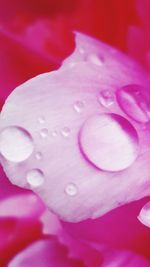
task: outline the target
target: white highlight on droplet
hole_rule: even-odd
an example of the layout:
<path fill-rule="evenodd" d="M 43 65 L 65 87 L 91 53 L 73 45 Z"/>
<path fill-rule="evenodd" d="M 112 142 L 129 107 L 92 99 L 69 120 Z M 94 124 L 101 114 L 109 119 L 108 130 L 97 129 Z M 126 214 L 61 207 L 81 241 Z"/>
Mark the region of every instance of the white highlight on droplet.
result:
<path fill-rule="evenodd" d="M 65 189 L 65 193 L 70 196 L 75 196 L 76 195 L 78 191 L 77 186 L 73 183 L 71 183 L 67 185 Z"/>
<path fill-rule="evenodd" d="M 144 205 L 144 206 L 141 210 L 138 216 L 138 220 L 144 225 L 148 227 L 150 227 L 150 200 L 148 203 Z"/>
<path fill-rule="evenodd" d="M 37 187 L 43 184 L 44 182 L 44 175 L 42 171 L 38 169 L 33 169 L 29 171 L 28 172 L 26 178 L 27 181 L 29 185 L 33 187 Z"/>
<path fill-rule="evenodd" d="M 12 126 L 5 128 L 0 134 L 0 152 L 5 159 L 9 161 L 18 163 L 23 161 L 29 158 L 33 152 L 34 147 L 33 140 L 30 134 L 24 128 L 16 126 Z"/>

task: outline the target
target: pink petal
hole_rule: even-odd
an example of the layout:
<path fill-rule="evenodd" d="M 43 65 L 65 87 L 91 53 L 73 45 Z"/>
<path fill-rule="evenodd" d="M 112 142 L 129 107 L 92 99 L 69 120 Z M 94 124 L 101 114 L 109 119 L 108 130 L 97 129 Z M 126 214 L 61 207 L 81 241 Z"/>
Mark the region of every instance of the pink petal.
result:
<path fill-rule="evenodd" d="M 139 201 L 128 204 L 113 210 L 98 219 L 94 220 L 87 220 L 76 224 L 63 222 L 62 224 L 66 232 L 75 239 L 79 240 L 83 242 L 83 241 L 87 244 L 93 248 L 98 249 L 103 253 L 102 246 L 110 246 L 115 249 L 123 249 L 133 251 L 142 255 L 150 259 L 149 249 L 150 243 L 150 232 L 148 228 L 147 228 L 138 221 L 137 218 L 141 209 L 147 201 L 147 198 Z"/>
<path fill-rule="evenodd" d="M 135 266 L 142 267 L 149 267 L 150 265 L 150 261 L 149 261 L 143 257 L 139 255 L 137 255 L 129 251 L 125 251 L 117 250 L 119 251 L 108 252 L 108 256 L 106 252 L 106 258 L 104 262 L 104 264 L 102 264 L 102 267 L 121 267 L 131 267 Z"/>
<path fill-rule="evenodd" d="M 150 144 L 148 119 L 149 115 L 149 83 L 148 76 L 138 64 L 115 49 L 89 37 L 78 33 L 76 37 L 76 48 L 73 54 L 65 60 L 61 68 L 57 71 L 41 75 L 29 81 L 18 88 L 10 95 L 1 113 L 1 128 L 2 132 L 1 155 L 1 161 L 5 171 L 10 180 L 15 184 L 32 190 L 40 196 L 48 207 L 64 220 L 69 221 L 79 221 L 89 218 L 96 218 L 117 207 L 131 201 L 139 199 L 149 194 L 149 175 L 150 153 L 148 148 Z M 101 134 L 101 139 L 99 142 L 99 130 Z M 140 113 L 140 121 L 136 118 Z M 118 90 L 122 92 L 118 97 Z"/>
<path fill-rule="evenodd" d="M 43 212 L 45 208 L 41 201 L 40 200 L 37 196 L 31 193 L 27 194 L 22 194 L 6 198 L 5 200 L 1 201 L 0 210 L 0 217 L 7 217 L 26 218 L 38 218 Z"/>
<path fill-rule="evenodd" d="M 71 260 L 67 258 L 67 252 L 65 248 L 57 243 L 55 240 L 41 240 L 34 243 L 29 246 L 15 257 L 14 258 L 8 265 L 8 267 L 13 267 L 20 266 L 22 267 L 35 266 L 50 267 L 48 266 L 59 267 L 82 267 L 84 266 L 80 261 L 76 260 Z"/>
<path fill-rule="evenodd" d="M 8 261 L 21 250 L 25 248 L 27 245 L 36 240 L 42 237 L 41 226 L 39 222 L 31 219 L 22 220 L 13 219 L 9 217 L 10 218 L 1 219 L 0 222 L 0 241 L 1 239 L 0 248 L 0 252 L 1 266 L 3 267 L 7 266 Z"/>

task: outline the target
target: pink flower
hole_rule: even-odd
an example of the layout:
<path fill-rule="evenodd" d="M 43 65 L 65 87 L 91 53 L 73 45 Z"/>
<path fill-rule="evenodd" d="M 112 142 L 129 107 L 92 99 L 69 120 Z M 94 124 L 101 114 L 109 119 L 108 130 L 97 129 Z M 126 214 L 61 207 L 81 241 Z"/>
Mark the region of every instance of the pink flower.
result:
<path fill-rule="evenodd" d="M 0 194 L 1 201 L 0 212 L 0 237 L 2 241 L 0 248 L 0 258 L 1 266 L 19 266 L 23 267 L 30 266 L 80 267 L 133 266 L 145 267 L 150 266 L 149 243 L 149 229 L 139 222 L 149 226 L 149 160 L 150 156 L 149 145 L 149 111 L 150 107 L 149 84 L 149 73 L 138 63 L 115 48 L 89 36 L 90 34 L 125 51 L 127 34 L 130 25 L 136 25 L 130 29 L 128 43 L 132 55 L 145 64 L 144 58 L 149 48 L 142 41 L 135 46 L 141 31 L 144 41 L 148 31 L 147 27 L 149 19 L 146 12 L 149 7 L 148 1 L 137 3 L 138 11 L 143 23 L 143 31 L 136 26 L 138 21 L 134 1 L 110 0 L 109 6 L 102 1 L 74 1 L 70 2 L 64 0 L 56 4 L 52 1 L 44 0 L 41 6 L 40 0 L 35 7 L 34 3 L 16 2 L 17 6 L 11 10 L 7 17 L 1 16 L 1 48 L 4 64 L 1 70 L 2 81 L 1 104 L 8 97 L 2 109 L 0 120 L 0 160 L 3 167 Z M 12 89 L 26 80 L 45 71 L 47 72 L 36 77 L 19 86 L 8 96 Z M 0 12 L 5 13 L 4 3 Z M 7 182 L 4 172 L 12 183 Z M 122 15 L 124 19 L 119 23 Z M 78 30 L 71 34 L 71 30 Z M 12 3 L 6 0 L 7 5 Z M 109 27 L 112 21 L 114 26 Z"/>

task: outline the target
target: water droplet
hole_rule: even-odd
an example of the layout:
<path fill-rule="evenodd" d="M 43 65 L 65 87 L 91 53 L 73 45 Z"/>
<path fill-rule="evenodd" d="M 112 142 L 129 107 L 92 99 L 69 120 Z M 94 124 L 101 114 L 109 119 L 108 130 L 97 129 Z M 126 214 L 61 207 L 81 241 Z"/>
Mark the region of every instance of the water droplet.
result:
<path fill-rule="evenodd" d="M 142 94 L 147 91 L 146 89 L 138 85 L 131 84 L 123 87 L 118 90 L 116 96 L 119 104 L 122 110 L 131 118 L 138 122 L 140 122 L 144 123 L 149 121 L 150 115 L 150 111 L 148 101 L 148 99 Z"/>
<path fill-rule="evenodd" d="M 129 121 L 122 117 L 116 114 L 110 113 L 112 114 L 97 114 L 90 117 L 83 125 L 80 131 L 79 138 L 80 147 L 83 154 L 91 163 L 97 167 L 102 170 L 109 171 L 119 171 L 124 169 L 130 166 L 136 159 L 138 155 L 138 136 L 136 131 Z"/>
<path fill-rule="evenodd" d="M 40 135 L 42 138 L 46 138 L 48 135 L 48 129 L 44 128 L 40 131 Z"/>
<path fill-rule="evenodd" d="M 79 48 L 79 53 L 81 54 L 85 54 L 85 52 L 84 48 L 80 47 L 82 48 Z"/>
<path fill-rule="evenodd" d="M 27 174 L 26 178 L 29 185 L 35 187 L 37 187 L 43 184 L 44 180 L 44 175 L 42 171 L 38 169 L 32 169 L 34 170 L 30 170 Z"/>
<path fill-rule="evenodd" d="M 138 217 L 139 221 L 144 225 L 150 227 L 150 201 L 145 205 L 144 206 L 141 210 Z"/>
<path fill-rule="evenodd" d="M 101 91 L 98 96 L 98 100 L 101 105 L 107 108 L 114 104 L 114 97 L 113 93 L 109 90 L 105 89 L 106 90 Z"/>
<path fill-rule="evenodd" d="M 15 162 L 21 162 L 25 160 L 30 157 L 34 149 L 33 140 L 30 134 L 24 129 L 20 127 L 12 126 L 5 128 L 0 134 L 0 152 L 8 161 Z"/>
<path fill-rule="evenodd" d="M 73 106 L 75 111 L 79 113 L 81 113 L 82 112 L 84 107 L 84 103 L 80 101 L 76 101 L 74 104 L 74 106 Z"/>
<path fill-rule="evenodd" d="M 74 62 L 72 62 L 67 65 L 71 68 L 74 68 L 76 65 L 76 63 Z"/>
<path fill-rule="evenodd" d="M 102 66 L 104 63 L 104 58 L 101 56 L 94 54 L 90 54 L 88 57 L 88 61 L 89 61 L 94 64 L 100 66 Z"/>
<path fill-rule="evenodd" d="M 55 137 L 59 134 L 58 133 L 55 129 L 52 133 L 52 136 Z"/>
<path fill-rule="evenodd" d="M 46 117 L 42 116 L 38 118 L 38 120 L 40 124 L 44 124 L 45 122 L 45 118 Z"/>
<path fill-rule="evenodd" d="M 64 137 L 68 137 L 69 136 L 71 131 L 70 132 L 70 128 L 66 127 L 64 127 L 61 132 L 61 133 Z"/>
<path fill-rule="evenodd" d="M 36 159 L 39 160 L 42 158 L 42 153 L 41 152 L 37 152 L 35 155 Z"/>
<path fill-rule="evenodd" d="M 70 196 L 75 196 L 76 195 L 78 190 L 77 191 L 77 186 L 75 184 L 71 183 L 67 185 L 65 189 L 66 194 Z"/>

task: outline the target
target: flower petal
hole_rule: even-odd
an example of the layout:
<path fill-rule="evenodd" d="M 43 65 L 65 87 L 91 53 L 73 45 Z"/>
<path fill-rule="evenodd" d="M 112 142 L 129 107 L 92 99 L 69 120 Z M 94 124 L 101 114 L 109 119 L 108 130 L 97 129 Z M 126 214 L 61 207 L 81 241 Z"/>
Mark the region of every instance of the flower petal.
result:
<path fill-rule="evenodd" d="M 77 33 L 76 38 L 77 44 L 74 52 L 69 58 L 65 60 L 61 68 L 57 71 L 41 75 L 29 81 L 18 88 L 10 95 L 1 113 L 1 161 L 7 175 L 13 183 L 32 190 L 39 194 L 46 204 L 51 209 L 63 219 L 70 221 L 79 221 L 89 218 L 96 218 L 117 207 L 131 201 L 139 199 L 149 194 L 149 166 L 150 152 L 148 148 L 150 144 L 149 137 L 149 112 L 150 108 L 149 89 L 149 81 L 147 73 L 135 62 L 117 50 L 87 36 Z"/>
<path fill-rule="evenodd" d="M 23 266 L 21 267 L 35 266 L 50 267 L 48 266 L 59 267 L 71 267 L 69 266 L 76 267 L 84 267 L 84 266 L 81 261 L 75 260 L 71 260 L 67 258 L 67 252 L 65 248 L 57 243 L 56 241 L 50 240 L 39 240 L 29 246 L 15 257 L 14 258 L 8 265 L 8 267 Z"/>

